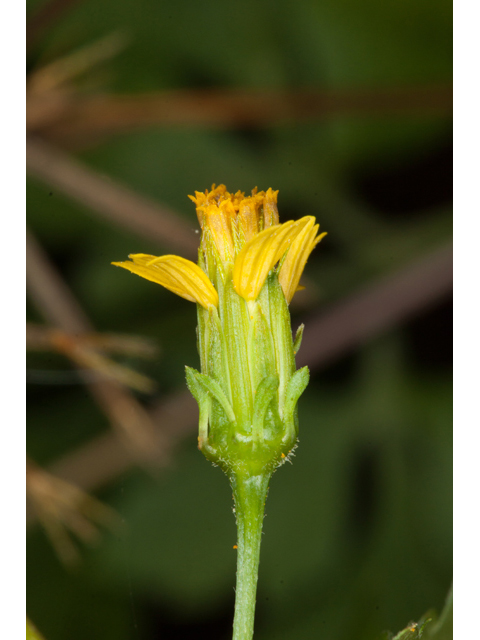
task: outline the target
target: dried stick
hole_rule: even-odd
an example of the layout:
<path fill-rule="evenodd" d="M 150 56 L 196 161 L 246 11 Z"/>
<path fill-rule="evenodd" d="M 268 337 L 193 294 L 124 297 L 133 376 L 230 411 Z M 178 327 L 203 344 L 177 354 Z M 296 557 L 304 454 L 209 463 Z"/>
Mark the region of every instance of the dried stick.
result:
<path fill-rule="evenodd" d="M 78 95 L 64 103 L 62 111 L 56 119 L 44 116 L 45 108 L 44 103 L 32 101 L 28 106 L 28 121 L 32 132 L 36 131 L 50 138 L 60 140 L 70 139 L 79 140 L 147 127 L 180 125 L 222 128 L 231 127 L 263 127 L 291 122 L 319 120 L 342 116 L 368 117 L 418 115 L 449 115 L 452 110 L 452 87 L 447 85 L 397 87 L 382 89 L 330 90 L 302 89 L 295 93 L 272 91 L 251 91 L 243 89 L 198 91 L 186 90 L 146 94 L 137 96 L 103 96 L 84 98 Z"/>
<path fill-rule="evenodd" d="M 44 351 L 53 349 L 58 350 L 64 340 L 74 342 L 76 346 L 88 348 L 92 347 L 113 353 L 124 354 L 144 358 L 153 358 L 159 354 L 159 349 L 155 342 L 142 336 L 134 336 L 126 334 L 92 333 L 73 335 L 45 325 L 28 322 L 26 326 L 26 345 L 28 349 Z"/>
<path fill-rule="evenodd" d="M 51 324 L 68 333 L 83 333 L 92 332 L 92 326 L 70 290 L 53 267 L 35 238 L 29 233 L 27 237 L 27 289 L 38 309 Z M 128 390 L 113 380 L 98 380 L 93 382 L 86 376 L 85 381 L 90 391 L 118 434 L 143 461 L 153 461 L 164 456 L 160 433 L 155 427 L 148 413 Z M 85 373 L 80 369 L 79 374 Z"/>

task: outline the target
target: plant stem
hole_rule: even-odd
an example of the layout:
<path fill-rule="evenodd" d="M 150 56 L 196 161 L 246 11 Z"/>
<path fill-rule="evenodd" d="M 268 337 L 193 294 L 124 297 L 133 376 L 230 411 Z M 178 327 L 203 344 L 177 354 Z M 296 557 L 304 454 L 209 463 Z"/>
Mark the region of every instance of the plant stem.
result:
<path fill-rule="evenodd" d="M 237 575 L 235 610 L 233 630 L 233 640 L 251 640 L 253 636 L 257 581 L 264 510 L 270 474 L 254 476 L 237 475 L 230 477 L 234 496 L 238 536 Z"/>

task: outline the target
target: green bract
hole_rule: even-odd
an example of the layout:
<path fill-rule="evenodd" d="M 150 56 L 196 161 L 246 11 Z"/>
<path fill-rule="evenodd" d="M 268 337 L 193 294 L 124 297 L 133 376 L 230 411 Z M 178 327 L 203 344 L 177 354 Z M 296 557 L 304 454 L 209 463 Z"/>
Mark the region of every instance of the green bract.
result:
<path fill-rule="evenodd" d="M 247 302 L 235 292 L 231 279 L 227 278 L 223 286 L 217 288 L 219 295 L 218 311 L 214 306 L 207 309 L 198 304 L 198 344 L 202 373 L 187 366 L 187 383 L 200 408 L 199 447 L 206 457 L 217 464 L 229 475 L 254 476 L 265 473 L 269 476 L 295 446 L 298 434 L 297 401 L 308 384 L 309 374 L 306 366 L 296 372 L 289 310 L 275 270 L 268 277 L 257 300 Z"/>

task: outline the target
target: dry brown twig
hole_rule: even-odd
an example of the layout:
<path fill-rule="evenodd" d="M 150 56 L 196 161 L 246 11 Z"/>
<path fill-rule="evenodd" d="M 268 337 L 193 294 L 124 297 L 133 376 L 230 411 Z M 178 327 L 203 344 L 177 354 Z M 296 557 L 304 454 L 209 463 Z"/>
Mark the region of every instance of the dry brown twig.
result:
<path fill-rule="evenodd" d="M 29 322 L 26 326 L 26 343 L 27 349 L 38 350 L 47 350 L 56 348 L 58 336 L 62 336 L 84 347 L 95 348 L 108 352 L 150 359 L 159 355 L 159 349 L 157 344 L 152 340 L 143 336 L 135 336 L 127 334 L 95 333 L 89 333 L 81 335 L 75 335 L 64 332 L 54 328 Z"/>
<path fill-rule="evenodd" d="M 156 385 L 154 381 L 132 369 L 116 362 L 99 352 L 99 349 L 103 350 L 107 349 L 132 353 L 136 348 L 145 354 L 146 341 L 135 343 L 135 339 L 125 340 L 125 337 L 116 336 L 101 336 L 97 334 L 73 335 L 60 330 L 27 324 L 27 348 L 39 350 L 49 349 L 54 350 L 66 356 L 76 365 L 84 368 L 106 378 L 114 380 L 123 385 L 144 393 L 152 393 Z"/>
<path fill-rule="evenodd" d="M 294 92 L 237 89 L 233 90 L 191 90 L 167 91 L 136 96 L 100 95 L 90 97 L 82 95 L 70 82 L 95 65 L 113 57 L 124 47 L 126 40 L 124 34 L 114 33 L 31 72 L 29 79 L 27 109 L 27 130 L 64 143 L 67 139 L 79 141 L 129 130 L 153 126 L 180 125 L 219 127 L 248 127 L 269 126 L 280 123 L 322 119 L 341 116 L 365 116 L 447 114 L 452 112 L 452 86 L 443 85 L 390 87 L 378 89 L 322 90 L 315 88 L 298 89 Z M 30 45 L 66 10 L 75 4 L 75 0 L 49 0 L 29 20 L 27 26 L 27 40 Z"/>
<path fill-rule="evenodd" d="M 92 68 L 113 58 L 124 49 L 127 43 L 127 37 L 120 32 L 113 32 L 48 63 L 32 71 L 27 78 L 27 100 L 63 89 L 75 91 L 72 82 L 93 69 Z"/>
<path fill-rule="evenodd" d="M 30 460 L 27 460 L 26 472 L 26 486 L 27 494 L 39 519 L 43 525 L 60 559 L 67 565 L 73 565 L 80 559 L 77 550 L 68 533 L 68 529 L 86 543 L 93 544 L 98 541 L 100 534 L 96 524 L 109 527 L 118 526 L 121 522 L 119 517 L 115 511 L 99 501 L 73 485 L 45 471 Z"/>
<path fill-rule="evenodd" d="M 113 380 L 100 379 L 95 381 L 86 376 L 85 383 L 118 434 L 128 445 L 141 461 L 153 463 L 162 458 L 163 454 L 161 435 L 155 427 L 148 413 L 125 387 Z M 40 246 L 30 233 L 27 237 L 27 286 L 29 294 L 39 310 L 48 322 L 68 334 L 77 334 L 94 333 L 91 324 L 71 292 L 51 264 Z M 102 354 L 91 349 L 91 353 Z"/>
<path fill-rule="evenodd" d="M 308 122 L 343 117 L 413 116 L 449 115 L 452 110 L 452 87 L 447 85 L 396 87 L 384 89 L 333 90 L 301 89 L 295 92 L 232 90 L 177 90 L 133 96 L 125 95 L 101 95 L 90 97 L 75 95 L 44 94 L 39 98 L 30 100 L 27 109 L 28 130 L 53 141 L 71 144 L 149 127 L 182 126 L 229 128 L 276 126 L 294 122 Z"/>

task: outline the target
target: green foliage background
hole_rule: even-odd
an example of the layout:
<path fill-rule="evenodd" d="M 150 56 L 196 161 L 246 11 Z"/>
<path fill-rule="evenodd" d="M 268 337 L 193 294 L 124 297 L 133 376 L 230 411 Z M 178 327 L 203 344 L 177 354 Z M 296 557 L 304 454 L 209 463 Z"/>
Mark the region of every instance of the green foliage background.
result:
<path fill-rule="evenodd" d="M 256 636 L 260 640 L 294 639 L 372 640 L 386 629 L 397 631 L 432 607 L 441 610 L 451 579 L 451 382 L 448 302 L 415 320 L 376 338 L 321 372 L 316 372 L 300 403 L 300 443 L 294 463 L 273 476 L 267 507 L 260 571 Z M 278 188 L 281 220 L 313 214 L 329 234 L 309 261 L 306 272 L 316 308 L 320 309 L 439 246 L 450 238 L 451 208 L 448 171 L 451 125 L 447 117 L 411 116 L 337 117 L 322 121 L 245 130 L 220 130 L 189 126 L 151 129 L 106 139 L 78 153 L 88 165 L 175 209 L 196 228 L 194 209 L 186 194 L 223 182 L 230 190 Z M 371 0 L 201 2 L 165 0 L 87 0 L 74 6 L 37 45 L 29 62 L 38 65 L 121 28 L 130 38 L 128 47 L 92 80 L 112 92 L 135 93 L 183 88 L 234 87 L 294 90 L 298 88 L 379 88 L 451 81 L 451 7 L 446 0 L 400 3 Z M 226 478 L 202 458 L 193 435 L 178 454 L 173 465 L 156 480 L 137 468 L 103 490 L 99 496 L 118 510 L 127 524 L 124 532 L 105 535 L 97 548 L 84 550 L 81 568 L 70 573 L 60 565 L 42 531 L 34 528 L 28 535 L 28 612 L 47 640 L 150 640 L 154 638 L 229 638 L 233 611 L 235 570 L 235 530 L 230 491 Z M 100 331 L 142 334 L 157 339 L 162 352 L 156 363 L 126 362 L 159 380 L 159 396 L 184 386 L 184 365 L 199 366 L 195 346 L 195 310 L 192 304 L 108 265 L 135 252 L 161 254 L 171 250 L 141 240 L 98 219 L 58 193 L 30 180 L 27 191 L 28 222 Z M 28 454 L 44 465 L 110 427 L 82 385 L 29 384 Z M 60 356 L 28 355 L 30 370 L 67 368 Z M 291 307 L 295 329 L 308 315 L 300 305 Z M 41 3 L 29 1 L 29 12 Z M 39 319 L 32 307 L 29 318 Z"/>

